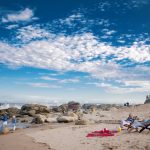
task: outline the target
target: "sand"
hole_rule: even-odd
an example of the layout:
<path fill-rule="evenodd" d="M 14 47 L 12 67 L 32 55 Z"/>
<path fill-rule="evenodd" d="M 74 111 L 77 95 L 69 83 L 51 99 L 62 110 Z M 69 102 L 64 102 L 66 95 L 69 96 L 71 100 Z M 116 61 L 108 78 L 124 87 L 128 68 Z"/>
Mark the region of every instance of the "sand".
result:
<path fill-rule="evenodd" d="M 128 133 L 126 129 L 121 131 L 121 132 L 116 134 L 112 137 L 97 137 L 87 138 L 86 135 L 90 132 L 103 129 L 103 128 L 107 128 L 111 130 L 117 129 L 119 126 L 119 124 L 104 123 L 100 123 L 85 125 L 81 125 L 67 124 L 61 123 L 63 124 L 47 124 L 33 128 L 18 130 L 13 133 L 6 135 L 0 135 L 0 150 L 49 150 L 47 149 L 56 150 L 150 150 L 150 131 L 145 130 L 141 133 L 135 132 Z M 141 119 L 150 117 L 150 104 L 146 105 L 143 105 L 131 107 L 127 108 L 127 107 L 117 110 L 113 109 L 110 111 L 99 111 L 92 114 L 85 114 L 85 118 L 96 121 L 101 120 L 119 120 L 127 117 L 129 113 L 133 113 L 134 115 L 138 115 Z"/>
<path fill-rule="evenodd" d="M 35 143 L 33 139 L 25 134 L 23 130 L 19 131 L 17 131 L 13 133 L 10 133 L 6 135 L 0 135 L 0 150 L 49 150 L 49 146 L 45 145 L 47 144 L 41 143 Z"/>
<path fill-rule="evenodd" d="M 96 137 L 88 138 L 86 137 L 87 133 L 92 132 L 90 131 L 100 130 L 104 128 L 105 127 L 109 129 L 113 129 L 117 126 L 113 124 L 98 124 L 98 125 L 78 126 L 61 127 L 56 129 L 49 129 L 44 131 L 40 131 L 33 133 L 28 133 L 28 136 L 30 136 L 34 138 L 37 142 L 40 142 L 48 144 L 52 149 L 59 150 L 93 150 L 91 149 L 98 150 L 105 150 L 109 149 L 113 150 L 114 149 L 122 150 L 133 149 L 131 150 L 137 149 L 146 150 L 150 150 L 150 132 L 145 131 L 141 134 L 137 133 L 129 133 L 125 130 L 119 133 L 112 137 L 106 137 L 100 138 L 102 137 Z"/>

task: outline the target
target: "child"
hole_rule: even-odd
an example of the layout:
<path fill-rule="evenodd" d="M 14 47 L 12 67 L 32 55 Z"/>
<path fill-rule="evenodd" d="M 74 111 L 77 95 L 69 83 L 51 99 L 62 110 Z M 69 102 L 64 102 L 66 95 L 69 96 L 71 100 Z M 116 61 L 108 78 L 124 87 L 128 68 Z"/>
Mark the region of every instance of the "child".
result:
<path fill-rule="evenodd" d="M 13 131 L 15 131 L 16 127 L 16 117 L 14 116 L 13 115 L 12 120 Z"/>

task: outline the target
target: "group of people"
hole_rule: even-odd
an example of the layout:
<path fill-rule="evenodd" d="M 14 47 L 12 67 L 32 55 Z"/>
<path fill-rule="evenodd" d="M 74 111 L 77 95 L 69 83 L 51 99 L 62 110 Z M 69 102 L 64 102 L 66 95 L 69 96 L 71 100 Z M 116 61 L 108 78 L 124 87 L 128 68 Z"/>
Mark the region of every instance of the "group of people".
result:
<path fill-rule="evenodd" d="M 150 117 L 149 119 L 141 120 L 141 122 L 137 116 L 133 116 L 132 114 L 129 114 L 128 118 L 125 120 L 121 120 L 121 122 L 120 126 L 122 130 L 124 126 L 127 127 L 129 132 L 130 132 L 135 129 L 137 132 L 139 127 L 144 127 L 148 125 L 150 125 Z"/>
<path fill-rule="evenodd" d="M 8 113 L 4 113 L 0 118 L 0 119 L 2 122 L 2 128 L 9 126 L 8 125 L 9 118 L 7 114 Z M 13 115 L 11 119 L 10 118 L 11 122 L 12 130 L 15 131 L 16 129 L 16 123 L 17 121 L 15 115 Z"/>

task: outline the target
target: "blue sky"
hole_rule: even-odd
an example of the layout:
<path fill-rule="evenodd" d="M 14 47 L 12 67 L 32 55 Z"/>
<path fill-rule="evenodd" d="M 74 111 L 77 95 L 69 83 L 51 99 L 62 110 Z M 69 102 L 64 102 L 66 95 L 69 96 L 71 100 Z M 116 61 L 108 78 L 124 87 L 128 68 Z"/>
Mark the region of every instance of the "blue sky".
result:
<path fill-rule="evenodd" d="M 0 101 L 29 102 L 66 102 L 71 100 L 75 100 L 81 102 L 116 103 L 123 103 L 127 101 L 134 103 L 141 103 L 145 100 L 145 96 L 150 93 L 150 18 L 150 1 L 148 0 L 85 0 L 56 0 L 52 2 L 47 0 L 43 1 L 39 0 L 34 1 L 26 0 L 0 0 L 0 88 Z"/>

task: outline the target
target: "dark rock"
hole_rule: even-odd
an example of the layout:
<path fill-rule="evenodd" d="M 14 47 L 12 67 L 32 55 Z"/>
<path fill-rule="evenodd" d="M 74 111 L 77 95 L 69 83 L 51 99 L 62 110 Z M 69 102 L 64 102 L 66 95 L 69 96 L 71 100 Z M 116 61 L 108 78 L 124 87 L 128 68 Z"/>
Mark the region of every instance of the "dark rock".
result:
<path fill-rule="evenodd" d="M 68 109 L 71 110 L 76 111 L 80 109 L 81 107 L 80 103 L 72 101 L 70 102 L 68 102 Z"/>
<path fill-rule="evenodd" d="M 7 113 L 9 117 L 13 117 L 11 116 L 16 115 L 16 116 L 20 113 L 20 109 L 19 109 L 15 107 L 10 107 L 12 108 L 4 109 L 0 110 L 0 115 L 4 115 L 2 114 Z"/>
<path fill-rule="evenodd" d="M 23 105 L 21 109 L 20 114 L 24 115 L 35 116 L 35 114 L 50 113 L 51 110 L 46 106 L 37 104 L 25 104 L 27 105 Z"/>
<path fill-rule="evenodd" d="M 60 109 L 62 113 L 68 112 L 68 105 L 67 104 L 63 104 L 59 106 L 59 110 Z"/>

